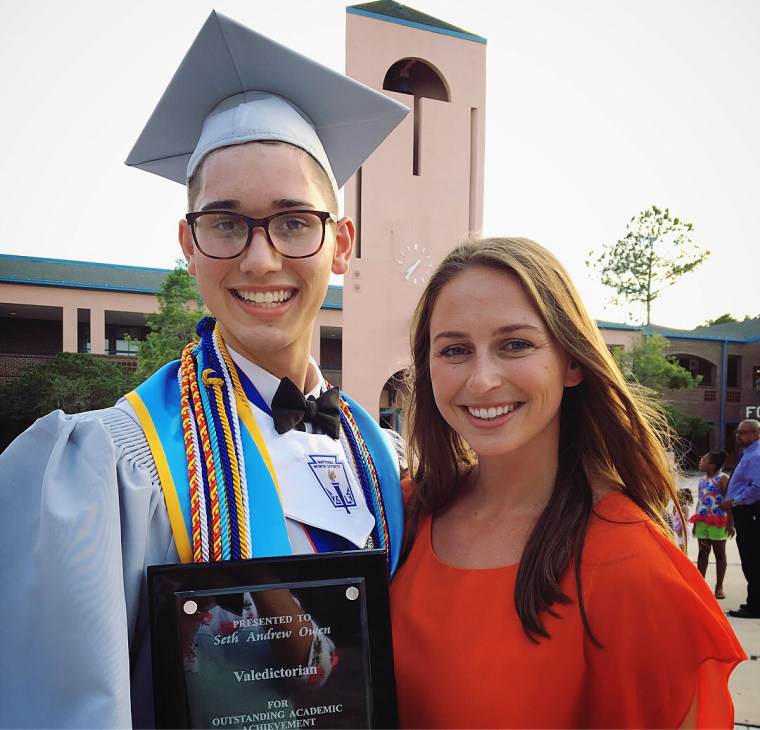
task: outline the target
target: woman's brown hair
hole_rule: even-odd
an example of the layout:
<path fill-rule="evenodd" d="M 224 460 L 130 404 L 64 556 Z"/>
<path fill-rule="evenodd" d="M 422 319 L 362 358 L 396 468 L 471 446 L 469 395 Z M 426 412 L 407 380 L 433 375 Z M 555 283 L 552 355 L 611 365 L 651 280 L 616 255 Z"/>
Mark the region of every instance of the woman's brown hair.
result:
<path fill-rule="evenodd" d="M 514 596 L 516 609 L 526 634 L 535 641 L 538 636 L 549 638 L 540 614 L 543 610 L 555 616 L 552 605 L 571 601 L 558 584 L 573 554 L 581 615 L 589 635 L 595 641 L 585 616 L 580 587 L 580 567 L 584 538 L 594 503 L 591 482 L 601 482 L 620 488 L 668 535 L 662 515 L 671 499 L 677 504 L 674 476 L 665 448 L 668 431 L 662 414 L 635 388 L 628 384 L 612 357 L 564 267 L 548 250 L 526 238 L 490 238 L 463 243 L 445 257 L 431 278 L 417 306 L 412 323 L 410 385 L 412 393 L 407 414 L 407 436 L 411 453 L 410 472 L 415 488 L 408 505 L 407 554 L 421 515 L 446 508 L 452 501 L 462 480 L 476 462 L 476 457 L 442 417 L 435 404 L 429 370 L 431 314 L 443 286 L 465 271 L 478 267 L 506 272 L 518 279 L 555 340 L 579 366 L 585 376 L 579 385 L 565 389 L 562 403 L 558 477 L 553 493 L 531 532 L 519 564 Z"/>

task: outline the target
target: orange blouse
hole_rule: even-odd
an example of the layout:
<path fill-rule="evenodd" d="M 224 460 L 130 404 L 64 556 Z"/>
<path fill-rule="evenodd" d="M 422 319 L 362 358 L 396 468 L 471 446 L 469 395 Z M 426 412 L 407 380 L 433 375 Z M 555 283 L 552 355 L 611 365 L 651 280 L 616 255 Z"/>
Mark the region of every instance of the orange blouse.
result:
<path fill-rule="evenodd" d="M 462 569 L 443 564 L 432 551 L 430 516 L 422 519 L 412 552 L 390 585 L 394 649 L 401 724 L 403 728 L 679 728 L 699 691 L 698 727 L 733 728 L 733 706 L 727 685 L 729 674 L 746 656 L 706 582 L 686 556 L 656 530 L 643 512 L 619 491 L 600 499 L 591 518 L 584 549 L 581 575 L 584 604 L 591 630 L 603 648 L 596 647 L 588 638 L 580 616 L 573 568 L 567 571 L 560 584 L 573 603 L 553 607 L 559 616 L 540 615 L 552 639 L 534 643 L 525 636 L 513 605 L 517 565 L 493 569 Z"/>

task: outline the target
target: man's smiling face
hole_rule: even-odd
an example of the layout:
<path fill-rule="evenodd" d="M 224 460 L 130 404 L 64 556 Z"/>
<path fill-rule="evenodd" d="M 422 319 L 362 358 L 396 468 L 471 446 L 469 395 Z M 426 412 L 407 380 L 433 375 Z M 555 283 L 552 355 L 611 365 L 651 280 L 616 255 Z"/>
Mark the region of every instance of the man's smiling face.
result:
<path fill-rule="evenodd" d="M 223 337 L 232 348 L 278 377 L 288 376 L 299 382 L 308 360 L 314 322 L 324 300 L 331 273 L 342 274 L 347 270 L 352 250 L 354 230 L 350 220 L 343 219 L 336 224 L 327 220 L 323 246 L 315 255 L 302 259 L 288 259 L 281 256 L 270 246 L 263 229 L 257 228 L 247 249 L 238 258 L 221 260 L 205 257 L 195 246 L 189 224 L 180 222 L 180 242 L 191 274 L 197 278 L 198 287 L 205 304 L 217 320 Z M 324 191 L 325 186 L 314 170 L 316 164 L 304 151 L 287 144 L 264 144 L 255 142 L 220 149 L 209 154 L 204 163 L 194 200 L 194 211 L 225 210 L 259 218 L 283 211 L 301 209 L 336 212 Z"/>

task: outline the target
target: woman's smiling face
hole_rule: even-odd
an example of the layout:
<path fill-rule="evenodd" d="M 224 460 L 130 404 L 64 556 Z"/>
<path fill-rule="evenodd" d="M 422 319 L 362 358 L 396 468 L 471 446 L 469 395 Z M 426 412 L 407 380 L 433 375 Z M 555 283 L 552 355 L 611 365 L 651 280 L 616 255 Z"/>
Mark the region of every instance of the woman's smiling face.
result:
<path fill-rule="evenodd" d="M 564 388 L 578 384 L 582 379 L 581 370 L 555 341 L 519 281 L 512 273 L 475 266 L 458 275 L 442 288 L 433 307 L 430 325 L 430 374 L 436 405 L 446 421 L 481 458 L 520 455 L 557 453 L 559 436 L 560 409 Z"/>

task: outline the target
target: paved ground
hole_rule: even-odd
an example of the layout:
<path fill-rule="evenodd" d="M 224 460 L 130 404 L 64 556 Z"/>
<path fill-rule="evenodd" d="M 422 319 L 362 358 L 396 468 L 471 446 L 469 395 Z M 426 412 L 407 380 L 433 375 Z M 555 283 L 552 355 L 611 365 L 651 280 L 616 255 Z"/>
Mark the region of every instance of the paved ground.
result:
<path fill-rule="evenodd" d="M 730 623 L 749 658 L 734 670 L 729 683 L 735 707 L 735 722 L 737 727 L 751 727 L 760 728 L 760 619 L 741 619 L 728 617 Z M 719 602 L 725 613 L 731 609 L 737 609 L 741 603 L 746 602 L 746 583 L 742 571 L 735 540 L 728 540 L 727 547 L 728 566 L 724 586 L 725 598 Z M 714 588 L 715 580 L 715 569 L 714 560 L 711 554 L 706 578 L 709 585 Z M 696 539 L 691 538 L 688 542 L 688 555 L 696 562 L 698 548 Z M 696 488 L 698 477 L 691 476 L 683 481 L 691 488 L 696 498 Z"/>

